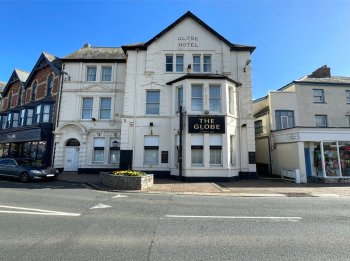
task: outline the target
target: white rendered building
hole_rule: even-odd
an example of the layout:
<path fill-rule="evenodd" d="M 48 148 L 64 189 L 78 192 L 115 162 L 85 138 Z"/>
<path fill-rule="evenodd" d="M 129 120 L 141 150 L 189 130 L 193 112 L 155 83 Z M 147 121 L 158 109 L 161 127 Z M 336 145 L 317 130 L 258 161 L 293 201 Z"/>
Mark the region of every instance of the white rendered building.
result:
<path fill-rule="evenodd" d="M 288 84 L 276 91 L 270 91 L 268 95 L 254 101 L 253 105 L 255 118 L 256 146 L 256 159 L 259 172 L 263 172 L 281 176 L 288 171 L 300 173 L 300 182 L 305 183 L 311 179 L 319 179 L 327 182 L 350 181 L 350 112 L 349 108 L 350 100 L 350 77 L 335 77 L 330 75 L 330 68 L 323 66 L 311 74 Z"/>
<path fill-rule="evenodd" d="M 107 84 L 99 81 L 105 60 L 96 58 L 84 60 L 82 56 L 77 64 L 66 57 L 63 61 L 71 79 L 63 82 L 59 127 L 56 132 L 56 166 L 66 169 L 67 160 L 72 160 L 67 150 L 76 150 L 76 162 L 74 170 L 84 171 L 105 169 L 130 168 L 154 173 L 160 176 L 174 175 L 189 178 L 229 178 L 241 175 L 255 175 L 255 147 L 252 104 L 251 84 L 250 57 L 255 47 L 233 44 L 219 34 L 190 12 L 188 12 L 146 43 L 121 46 L 124 53 L 119 52 L 112 64 L 113 80 Z M 110 119 L 100 119 L 102 97 L 110 97 Z M 92 118 L 96 120 L 82 119 L 87 108 L 84 104 L 89 97 L 93 97 Z M 97 66 L 96 82 L 86 82 L 89 66 Z M 110 160 L 114 149 L 113 141 L 117 146 L 118 156 L 116 162 Z M 66 108 L 75 105 L 74 109 Z M 71 143 L 77 146 L 66 146 Z"/>

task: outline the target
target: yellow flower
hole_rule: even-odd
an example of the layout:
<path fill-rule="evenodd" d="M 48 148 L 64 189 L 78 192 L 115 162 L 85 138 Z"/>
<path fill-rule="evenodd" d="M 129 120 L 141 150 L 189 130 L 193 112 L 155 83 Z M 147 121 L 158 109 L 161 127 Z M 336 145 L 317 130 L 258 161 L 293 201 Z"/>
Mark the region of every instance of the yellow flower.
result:
<path fill-rule="evenodd" d="M 123 170 L 119 171 L 115 170 L 117 171 L 112 171 L 112 174 L 116 175 L 125 176 L 142 176 L 146 174 L 144 173 L 139 171 L 129 170 Z"/>

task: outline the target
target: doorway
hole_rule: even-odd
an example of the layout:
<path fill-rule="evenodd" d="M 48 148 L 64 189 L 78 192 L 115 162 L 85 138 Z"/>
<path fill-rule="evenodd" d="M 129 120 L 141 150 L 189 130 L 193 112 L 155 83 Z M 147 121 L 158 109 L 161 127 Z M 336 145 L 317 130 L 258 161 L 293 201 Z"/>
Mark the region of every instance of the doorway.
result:
<path fill-rule="evenodd" d="M 71 139 L 67 141 L 65 149 L 64 166 L 64 171 L 69 171 L 73 172 L 78 171 L 79 159 L 79 155 L 80 143 L 78 140 L 74 139 Z"/>

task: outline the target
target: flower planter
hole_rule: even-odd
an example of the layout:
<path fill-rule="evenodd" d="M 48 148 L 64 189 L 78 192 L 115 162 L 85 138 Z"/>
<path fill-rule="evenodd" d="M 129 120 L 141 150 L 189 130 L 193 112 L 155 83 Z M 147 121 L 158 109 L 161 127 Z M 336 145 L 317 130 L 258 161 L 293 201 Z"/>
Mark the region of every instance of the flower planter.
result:
<path fill-rule="evenodd" d="M 103 184 L 114 189 L 121 190 L 142 190 L 152 186 L 153 184 L 153 174 L 147 174 L 143 176 L 124 176 L 111 174 L 110 172 L 100 172 L 100 176 Z"/>

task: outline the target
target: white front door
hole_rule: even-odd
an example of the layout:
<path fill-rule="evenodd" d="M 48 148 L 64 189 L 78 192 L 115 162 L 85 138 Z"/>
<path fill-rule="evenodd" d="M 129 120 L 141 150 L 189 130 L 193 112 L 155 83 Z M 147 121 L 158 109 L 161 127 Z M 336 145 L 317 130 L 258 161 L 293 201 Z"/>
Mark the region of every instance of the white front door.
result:
<path fill-rule="evenodd" d="M 66 147 L 65 150 L 64 169 L 64 171 L 78 171 L 79 152 L 79 147 Z"/>

